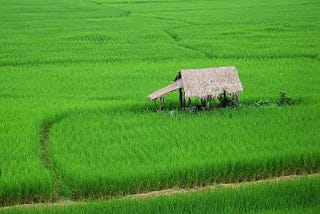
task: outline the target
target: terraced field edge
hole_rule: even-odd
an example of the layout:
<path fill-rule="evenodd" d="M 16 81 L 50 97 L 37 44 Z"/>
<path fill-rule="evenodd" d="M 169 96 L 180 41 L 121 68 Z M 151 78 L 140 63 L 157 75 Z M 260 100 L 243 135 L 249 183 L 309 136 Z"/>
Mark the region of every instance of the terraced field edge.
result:
<path fill-rule="evenodd" d="M 139 200 L 147 198 L 153 198 L 163 196 L 167 196 L 181 194 L 191 194 L 191 193 L 217 190 L 223 188 L 237 188 L 245 186 L 250 186 L 263 183 L 273 183 L 290 181 L 297 180 L 304 178 L 320 178 L 320 172 L 312 174 L 296 175 L 289 175 L 271 178 L 245 182 L 233 183 L 228 183 L 214 184 L 205 186 L 201 186 L 189 188 L 172 188 L 156 191 L 152 191 L 143 193 L 128 195 L 120 197 L 114 197 L 110 199 L 128 199 Z M 47 203 L 38 203 L 24 204 L 2 207 L 0 207 L 0 211 L 8 210 L 13 209 L 27 209 L 31 208 L 52 207 L 61 207 L 82 205 L 88 203 L 98 200 L 56 200 L 58 201 Z"/>

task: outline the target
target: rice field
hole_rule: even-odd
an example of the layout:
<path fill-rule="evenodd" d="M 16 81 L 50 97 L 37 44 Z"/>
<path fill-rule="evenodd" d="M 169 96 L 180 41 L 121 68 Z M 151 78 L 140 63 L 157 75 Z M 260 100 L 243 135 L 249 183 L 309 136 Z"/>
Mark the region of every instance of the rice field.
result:
<path fill-rule="evenodd" d="M 130 198 L 114 199 L 106 201 L 99 201 L 83 203 L 69 203 L 45 206 L 14 207 L 6 210 L 2 213 L 96 213 L 303 213 L 316 213 L 319 209 L 319 201 L 320 197 L 319 186 L 319 178 L 302 178 L 298 180 L 292 180 L 275 183 L 263 183 L 252 185 L 246 185 L 233 188 L 223 188 L 188 194 L 181 194 L 143 198 Z"/>
<path fill-rule="evenodd" d="M 200 0 L 140 1 L 28 0 L 0 1 L 0 207 L 22 203 L 88 199 L 106 199 L 138 193 L 175 187 L 184 188 L 218 183 L 232 183 L 293 174 L 308 174 L 318 172 L 320 167 L 320 89 L 319 84 L 320 4 L 317 0 L 269 1 L 229 0 L 217 1 Z M 314 198 L 319 199 L 319 178 L 311 180 L 273 185 L 258 185 L 251 188 L 229 189 L 217 193 L 213 191 L 185 196 L 167 196 L 135 202 L 119 199 L 85 205 L 87 212 L 117 208 L 120 213 L 126 211 L 124 207 L 134 207 L 133 212 L 182 212 L 195 210 L 189 203 L 201 206 L 200 213 L 211 207 L 215 210 L 253 212 L 297 212 L 302 211 L 314 213 L 319 206 L 319 200 L 302 205 L 298 203 L 298 199 Z M 156 113 L 153 102 L 146 100 L 148 94 L 170 83 L 180 68 L 204 68 L 234 64 L 237 68 L 245 91 L 239 95 L 240 105 L 238 109 L 228 108 L 196 113 L 178 111 L 178 92 L 173 92 L 166 97 L 166 111 Z M 218 208 L 211 203 L 221 196 L 224 205 L 234 201 L 243 202 L 247 198 L 263 192 L 270 200 L 270 208 L 262 200 L 246 204 L 244 209 L 235 204 Z M 276 104 L 281 90 L 296 100 L 296 104 L 280 106 Z M 279 202 L 272 197 L 278 190 L 280 195 L 291 191 L 296 199 L 278 199 L 288 202 L 288 206 L 278 206 Z M 50 210 L 36 209 L 31 212 L 65 212 L 59 209 Z M 69 212 L 79 212 L 78 207 L 72 207 Z M 294 191 L 295 184 L 304 191 Z M 160 205 L 163 200 L 166 207 Z"/>
<path fill-rule="evenodd" d="M 309 108 L 302 109 L 313 115 L 296 115 L 293 108 L 271 107 L 263 109 L 244 109 L 195 114 L 175 113 L 171 115 L 167 113 L 119 113 L 101 112 L 87 113 L 81 112 L 64 119 L 52 127 L 48 147 L 50 156 L 53 162 L 65 178 L 72 191 L 74 197 L 85 198 L 98 195 L 108 195 L 127 194 L 167 188 L 174 186 L 189 186 L 225 182 L 236 182 L 256 179 L 285 174 L 316 172 L 319 165 L 318 120 L 320 116 L 317 109 Z M 309 121 L 302 123 L 296 123 L 296 121 Z"/>

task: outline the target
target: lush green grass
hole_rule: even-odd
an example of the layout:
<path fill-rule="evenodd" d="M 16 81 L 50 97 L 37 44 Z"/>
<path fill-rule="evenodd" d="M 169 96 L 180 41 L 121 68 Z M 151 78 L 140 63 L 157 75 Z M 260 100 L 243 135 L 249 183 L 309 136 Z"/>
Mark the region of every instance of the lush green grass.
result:
<path fill-rule="evenodd" d="M 42 1 L 0 0 L 0 204 L 34 201 L 49 200 L 55 196 L 57 185 L 55 171 L 45 166 L 40 145 L 41 132 L 47 124 L 53 124 L 48 145 L 48 160 L 63 175 L 62 179 L 73 192 L 74 196 L 145 191 L 175 185 L 188 185 L 217 181 L 240 180 L 300 170 L 311 171 L 319 167 L 319 70 L 319 39 L 320 35 L 319 2 L 310 0 L 278 1 L 250 1 L 246 0 L 228 1 L 122 1 L 46 0 Z M 196 68 L 222 65 L 236 65 L 245 90 L 240 99 L 242 106 L 237 112 L 232 109 L 202 114 L 176 114 L 172 117 L 167 113 L 151 113 L 152 104 L 145 99 L 149 93 L 170 83 L 179 68 Z M 271 106 L 264 108 L 254 108 L 248 107 L 263 98 L 275 100 L 281 90 L 287 91 L 288 95 L 299 100 L 298 106 L 286 107 Z M 167 105 L 172 109 L 178 105 L 177 94 L 173 93 L 167 97 Z"/>
<path fill-rule="evenodd" d="M 305 179 L 284 181 L 276 183 L 259 184 L 234 188 L 218 189 L 202 192 L 187 194 L 179 194 L 171 196 L 163 196 L 145 199 L 118 199 L 106 201 L 89 202 L 81 204 L 70 205 L 51 207 L 25 208 L 21 208 L 9 209 L 3 213 L 317 213 L 320 207 L 320 193 L 319 188 L 320 182 L 319 178 L 303 178 Z"/>
<path fill-rule="evenodd" d="M 60 169 L 72 188 L 75 197 L 85 197 L 99 195 L 128 194 L 134 192 L 147 191 L 151 189 L 161 189 L 177 185 L 182 186 L 203 185 L 214 182 L 227 182 L 240 181 L 302 171 L 312 172 L 320 166 L 318 134 L 319 127 L 318 120 L 320 116 L 318 109 L 314 107 L 300 107 L 301 111 L 297 112 L 295 107 L 275 107 L 253 108 L 249 107 L 237 110 L 229 109 L 207 113 L 159 113 L 116 113 L 100 109 L 92 113 L 83 111 L 71 115 L 52 127 L 50 136 L 49 145 L 49 152 L 56 167 Z"/>

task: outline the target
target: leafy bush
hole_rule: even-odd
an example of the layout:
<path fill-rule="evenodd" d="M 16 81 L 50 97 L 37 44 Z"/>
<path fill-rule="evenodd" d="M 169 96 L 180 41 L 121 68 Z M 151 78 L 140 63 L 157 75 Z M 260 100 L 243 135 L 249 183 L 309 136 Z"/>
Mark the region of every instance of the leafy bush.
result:
<path fill-rule="evenodd" d="M 278 97 L 277 103 L 279 106 L 286 105 L 294 105 L 296 102 L 294 98 L 291 98 L 286 95 L 286 92 L 281 91 L 279 94 L 279 99 Z"/>
<path fill-rule="evenodd" d="M 270 99 L 265 98 L 260 100 L 259 101 L 252 105 L 256 106 L 254 107 L 260 107 L 267 106 L 273 103 L 269 100 Z"/>

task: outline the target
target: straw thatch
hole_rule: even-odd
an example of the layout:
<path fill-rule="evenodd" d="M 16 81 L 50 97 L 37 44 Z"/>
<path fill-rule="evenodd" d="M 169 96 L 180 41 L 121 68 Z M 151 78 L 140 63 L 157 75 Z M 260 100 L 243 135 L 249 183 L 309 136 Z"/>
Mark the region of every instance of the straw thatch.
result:
<path fill-rule="evenodd" d="M 180 79 L 173 82 L 173 83 L 161 89 L 154 92 L 147 97 L 151 100 L 152 100 L 163 97 L 168 93 L 172 91 L 176 90 L 183 87 L 182 80 Z"/>
<path fill-rule="evenodd" d="M 147 97 L 152 100 L 163 97 L 166 94 L 172 91 L 182 88 L 184 89 L 184 97 L 187 98 L 197 97 L 205 99 L 209 97 L 217 97 L 224 92 L 234 95 L 236 95 L 240 92 L 243 91 L 243 87 L 239 78 L 237 70 L 235 66 L 228 66 L 224 67 L 209 68 L 199 69 L 183 69 L 179 71 L 177 76 L 172 84 L 153 93 Z"/>
<path fill-rule="evenodd" d="M 184 69 L 179 71 L 177 77 L 181 76 L 183 82 L 183 86 L 185 94 L 185 98 L 199 97 L 201 98 L 214 97 L 218 97 L 221 93 L 225 92 L 230 94 L 235 95 L 244 90 L 240 80 L 235 66 L 229 66 L 227 67 L 208 68 L 202 69 Z"/>

